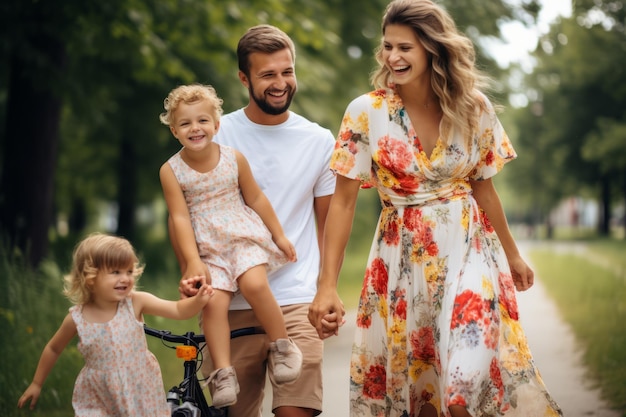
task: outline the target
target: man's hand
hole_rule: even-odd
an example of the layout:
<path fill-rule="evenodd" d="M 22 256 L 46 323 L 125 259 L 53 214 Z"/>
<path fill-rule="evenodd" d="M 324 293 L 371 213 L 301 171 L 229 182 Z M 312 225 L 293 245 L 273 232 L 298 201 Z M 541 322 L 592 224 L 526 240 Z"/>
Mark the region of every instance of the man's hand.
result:
<path fill-rule="evenodd" d="M 211 287 L 211 278 L 206 264 L 199 258 L 189 262 L 179 284 L 179 292 L 182 298 L 187 298 L 196 295 L 200 286 L 205 282 Z M 198 282 L 202 279 L 202 283 Z"/>
<path fill-rule="evenodd" d="M 336 289 L 324 289 L 320 287 L 313 301 L 309 307 L 308 318 L 310 322 L 316 329 L 320 338 L 325 339 L 334 335 L 338 335 L 339 329 L 345 322 L 344 316 L 345 312 L 343 304 L 337 293 Z"/>

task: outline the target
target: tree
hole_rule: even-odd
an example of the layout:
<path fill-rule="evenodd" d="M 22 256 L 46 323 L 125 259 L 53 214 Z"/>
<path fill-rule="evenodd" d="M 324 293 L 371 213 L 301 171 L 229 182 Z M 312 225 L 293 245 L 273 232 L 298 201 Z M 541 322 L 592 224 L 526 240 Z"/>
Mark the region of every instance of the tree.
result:
<path fill-rule="evenodd" d="M 236 78 L 235 44 L 246 28 L 261 23 L 276 24 L 292 36 L 298 47 L 297 68 L 300 90 L 292 109 L 336 130 L 349 99 L 368 90 L 368 75 L 374 64 L 372 51 L 380 40 L 380 18 L 387 1 L 362 2 L 355 0 L 245 0 L 234 2 L 155 0 L 114 0 L 106 2 L 65 1 L 62 8 L 47 2 L 9 0 L 1 4 L 0 57 L 10 63 L 11 83 L 0 83 L 0 105 L 6 109 L 5 128 L 0 137 L 3 154 L 0 196 L 0 227 L 12 246 L 29 255 L 30 264 L 37 265 L 46 255 L 49 241 L 67 233 L 71 241 L 94 221 L 101 201 L 117 203 L 117 232 L 133 240 L 137 238 L 136 207 L 150 204 L 160 196 L 157 168 L 178 147 L 167 130 L 157 122 L 163 98 L 176 84 L 195 82 L 213 84 L 225 101 L 226 112 L 245 104 L 247 94 Z M 502 1 L 491 2 L 482 9 L 466 2 L 449 0 L 445 3 L 458 20 L 459 26 L 477 41 L 481 35 L 499 36 L 496 22 L 529 12 L 513 9 Z M 483 67 L 497 68 L 486 54 L 479 53 Z"/>
<path fill-rule="evenodd" d="M 542 111 L 539 131 L 529 131 L 527 122 L 522 119 L 518 128 L 522 136 L 526 135 L 527 152 L 533 152 L 533 148 L 549 149 L 548 160 L 541 167 L 541 179 L 558 178 L 559 182 L 548 191 L 559 197 L 577 195 L 586 190 L 597 195 L 604 213 L 598 224 L 598 231 L 605 236 L 609 233 L 610 207 L 626 169 L 622 156 L 626 147 L 620 126 L 623 122 L 626 105 L 626 71 L 614 63 L 623 61 L 626 57 L 626 38 L 622 24 L 624 15 L 623 7 L 613 7 L 618 3 L 595 1 L 578 3 L 573 16 L 555 24 L 549 34 L 540 40 L 540 46 L 534 54 L 538 61 L 537 69 L 528 76 L 527 84 L 532 107 L 540 107 Z M 531 185 L 531 187 L 545 187 L 544 182 Z"/>

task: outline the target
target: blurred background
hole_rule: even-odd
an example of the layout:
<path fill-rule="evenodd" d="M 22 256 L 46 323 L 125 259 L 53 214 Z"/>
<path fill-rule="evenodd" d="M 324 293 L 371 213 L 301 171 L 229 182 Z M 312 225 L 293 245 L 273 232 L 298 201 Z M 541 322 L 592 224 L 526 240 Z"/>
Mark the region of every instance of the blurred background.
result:
<path fill-rule="evenodd" d="M 225 113 L 245 105 L 248 93 L 237 80 L 236 43 L 247 28 L 264 22 L 278 26 L 292 37 L 297 47 L 296 67 L 299 89 L 291 109 L 336 132 L 349 100 L 371 89 L 367 78 L 374 66 L 373 50 L 380 40 L 380 22 L 387 0 L 134 0 L 86 1 L 4 0 L 0 5 L 0 318 L 0 390 L 0 415 L 13 415 L 17 399 L 30 380 L 42 348 L 59 325 L 70 304 L 61 295 L 62 275 L 67 272 L 74 244 L 92 230 L 120 234 L 133 242 L 147 268 L 140 286 L 162 297 L 176 298 L 179 271 L 167 238 L 165 206 L 158 177 L 159 166 L 180 146 L 158 119 L 165 96 L 176 85 L 195 82 L 213 84 L 224 101 Z M 573 326 L 592 376 L 614 408 L 626 413 L 626 246 L 625 242 L 626 160 L 626 11 L 624 1 L 588 0 L 441 0 L 459 26 L 476 44 L 479 66 L 495 80 L 490 96 L 504 108 L 500 117 L 520 157 L 495 178 L 511 225 L 518 239 L 543 243 L 537 247 L 536 267 L 562 312 Z M 343 297 L 349 307 L 356 306 L 366 257 L 378 213 L 377 193 L 365 189 L 360 195 L 359 208 L 341 280 Z M 38 409 L 44 415 L 68 415 L 73 381 L 83 362 L 75 348 L 69 348 L 47 381 Z M 160 358 L 167 382 L 180 377 L 180 364 Z M 150 319 L 153 325 L 183 329 L 196 326 Z M 569 256 L 588 264 L 593 276 L 574 277 L 582 271 Z M 581 248 L 566 253 L 545 242 Z M 610 323 L 600 332 L 597 322 Z M 563 267 L 553 267 L 564 256 Z"/>

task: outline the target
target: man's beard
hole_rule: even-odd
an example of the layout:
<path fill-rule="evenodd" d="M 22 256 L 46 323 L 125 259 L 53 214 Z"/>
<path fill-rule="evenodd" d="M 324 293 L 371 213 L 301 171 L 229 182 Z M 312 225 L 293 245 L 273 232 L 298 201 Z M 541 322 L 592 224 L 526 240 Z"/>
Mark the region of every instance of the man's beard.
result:
<path fill-rule="evenodd" d="M 292 100 L 295 93 L 295 89 L 288 85 L 287 88 L 287 101 L 283 106 L 279 107 L 275 107 L 271 105 L 266 101 L 264 95 L 260 98 L 255 95 L 253 86 L 250 83 L 249 87 L 249 91 L 250 95 L 253 99 L 257 106 L 265 113 L 271 115 L 279 115 L 285 113 L 289 108 Z"/>

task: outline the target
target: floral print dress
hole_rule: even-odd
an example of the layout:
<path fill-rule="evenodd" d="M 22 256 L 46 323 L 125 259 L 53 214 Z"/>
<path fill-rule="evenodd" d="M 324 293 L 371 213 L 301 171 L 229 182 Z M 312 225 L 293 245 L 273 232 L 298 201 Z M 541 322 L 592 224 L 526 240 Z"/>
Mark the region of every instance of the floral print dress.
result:
<path fill-rule="evenodd" d="M 77 328 L 79 339 L 77 347 L 86 363 L 76 379 L 72 402 L 76 417 L 120 417 L 124 416 L 143 417 L 169 417 L 171 413 L 166 397 L 160 368 L 157 359 L 148 349 L 143 324 L 135 318 L 131 296 L 119 303 L 117 312 L 113 319 L 104 323 L 90 323 L 82 315 L 82 305 L 76 305 L 69 309 Z"/>
<path fill-rule="evenodd" d="M 446 144 L 440 139 L 429 158 L 423 151 L 400 98 L 393 89 L 382 89 L 358 97 L 348 106 L 342 122 L 330 168 L 340 175 L 362 181 L 364 187 L 376 186 L 383 206 L 367 264 L 357 316 L 357 327 L 352 352 L 350 375 L 350 416 L 417 416 L 427 403 L 441 416 L 450 416 L 448 406 L 464 405 L 473 416 L 537 417 L 562 415 L 558 406 L 549 395 L 535 366 L 519 321 L 512 277 L 501 243 L 472 195 L 469 180 L 489 179 L 517 155 L 487 98 L 482 96 L 485 105 L 470 144 L 457 133 Z"/>
<path fill-rule="evenodd" d="M 204 173 L 195 170 L 185 163 L 181 156 L 180 151 L 171 157 L 168 161 L 183 192 L 188 208 L 200 256 L 207 267 L 211 276 L 211 284 L 213 288 L 234 292 L 238 291 L 237 279 L 245 272 L 257 265 L 266 265 L 268 273 L 285 265 L 288 259 L 273 241 L 271 233 L 256 212 L 245 204 L 239 185 L 239 172 L 234 148 L 219 144 L 220 156 L 218 164 L 214 169 Z"/>

